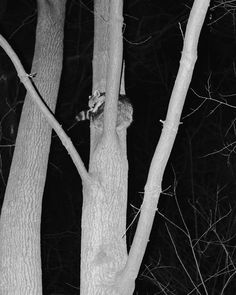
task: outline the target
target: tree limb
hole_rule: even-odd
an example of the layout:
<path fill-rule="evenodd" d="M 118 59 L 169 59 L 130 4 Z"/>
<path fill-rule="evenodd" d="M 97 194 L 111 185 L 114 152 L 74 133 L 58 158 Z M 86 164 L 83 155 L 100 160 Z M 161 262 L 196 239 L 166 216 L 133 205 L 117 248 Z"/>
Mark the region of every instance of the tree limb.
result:
<path fill-rule="evenodd" d="M 201 29 L 203 24 L 210 0 L 195 0 L 190 14 L 186 30 L 182 55 L 180 62 L 180 66 L 171 97 L 166 118 L 167 119 L 163 122 L 163 129 L 154 155 L 151 164 L 147 181 L 145 188 L 145 192 L 143 202 L 141 208 L 141 212 L 137 228 L 126 266 L 119 280 L 119 285 L 122 286 L 126 285 L 128 287 L 137 277 L 149 238 L 161 191 L 161 184 L 165 168 L 167 163 L 173 146 L 180 122 L 180 118 L 186 96 L 192 76 L 197 56 L 197 46 Z M 121 293 L 125 295 L 129 293 Z"/>
<path fill-rule="evenodd" d="M 31 97 L 35 104 L 36 103 L 40 110 L 44 115 L 50 125 L 55 131 L 60 139 L 62 143 L 68 152 L 80 175 L 83 182 L 91 182 L 91 178 L 88 173 L 79 155 L 70 139 L 65 132 L 61 126 L 55 118 L 53 114 L 44 102 L 37 92 L 31 81 L 31 79 L 38 73 L 27 74 L 24 69 L 18 57 L 12 48 L 6 40 L 1 34 L 0 36 L 0 46 L 2 47 L 13 63 L 17 72 L 18 76 L 25 87 L 30 94 Z"/>

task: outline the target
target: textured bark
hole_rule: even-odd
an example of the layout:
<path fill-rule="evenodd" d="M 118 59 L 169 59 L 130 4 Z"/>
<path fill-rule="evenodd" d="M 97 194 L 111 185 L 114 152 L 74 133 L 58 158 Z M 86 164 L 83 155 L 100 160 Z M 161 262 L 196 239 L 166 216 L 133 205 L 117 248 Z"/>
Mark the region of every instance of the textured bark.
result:
<path fill-rule="evenodd" d="M 126 152 L 122 150 L 125 145 L 125 134 L 120 138 L 118 138 L 119 142 L 109 141 L 100 142 L 93 154 L 90 163 L 90 172 L 93 177 L 94 181 L 93 185 L 89 187 L 84 186 L 84 197 L 82 221 L 82 240 L 81 263 L 81 295 L 117 294 L 114 287 L 117 276 L 123 269 L 127 260 L 126 239 L 125 235 L 126 225 L 127 184 L 127 178 L 128 166 L 126 156 Z"/>
<path fill-rule="evenodd" d="M 41 205 L 46 175 L 49 151 L 51 139 L 51 128 L 46 121 L 38 109 L 33 103 L 27 94 L 22 112 L 10 173 L 0 219 L 0 294 L 23 295 L 29 294 L 42 295 L 41 269 L 40 240 Z M 34 82 L 39 92 L 50 109 L 54 113 L 59 86 L 62 64 L 64 15 L 65 11 L 65 1 L 59 0 L 54 0 L 50 1 L 38 0 L 38 21 L 36 33 L 36 42 L 34 58 L 31 72 L 36 74 Z"/>

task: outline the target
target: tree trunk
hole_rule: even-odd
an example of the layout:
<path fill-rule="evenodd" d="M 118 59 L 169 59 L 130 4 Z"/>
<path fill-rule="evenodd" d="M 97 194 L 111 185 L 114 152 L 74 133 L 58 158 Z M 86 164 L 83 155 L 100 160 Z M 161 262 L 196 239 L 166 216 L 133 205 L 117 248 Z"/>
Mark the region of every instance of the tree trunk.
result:
<path fill-rule="evenodd" d="M 128 165 L 125 153 L 120 150 L 120 146 L 124 147 L 125 141 L 119 137 L 119 142 L 105 141 L 99 144 L 94 152 L 90 162 L 90 172 L 94 178 L 94 183 L 89 187 L 84 187 L 83 197 L 84 196 L 83 206 L 82 227 L 81 275 L 81 295 L 110 294 L 115 294 L 112 287 L 115 281 L 117 275 L 124 267 L 126 262 L 127 256 L 125 232 L 126 228 L 127 180 Z"/>
<path fill-rule="evenodd" d="M 25 100 L 18 131 L 15 149 L 1 214 L 0 225 L 0 293 L 1 295 L 12 294 L 10 295 L 42 294 L 41 269 L 40 240 L 41 205 L 46 175 L 49 151 L 51 139 L 51 128 L 43 116 L 27 94 Z M 55 108 L 59 85 L 62 65 L 63 47 L 63 33 L 65 6 L 65 0 L 52 0 L 50 1 L 38 0 L 38 20 L 36 34 L 36 42 L 34 58 L 31 72 L 37 76 L 34 79 L 34 83 L 49 108 L 54 112 Z"/>
<path fill-rule="evenodd" d="M 115 284 L 118 274 L 124 269 L 127 258 L 126 238 L 125 234 L 126 226 L 127 188 L 128 172 L 128 165 L 126 153 L 126 127 L 116 130 L 118 93 L 120 86 L 120 78 L 122 62 L 122 1 L 97 0 L 95 3 L 95 25 L 93 69 L 93 91 L 98 90 L 101 92 L 106 92 L 106 98 L 104 116 L 103 126 L 100 130 L 92 121 L 90 128 L 91 134 L 90 159 L 89 172 L 93 180 L 90 186 L 84 184 L 83 197 L 82 226 L 81 257 L 81 282 L 80 295 L 86 295 L 118 294 Z M 107 121 L 106 120 L 106 112 L 108 112 Z M 113 71 L 116 72 L 113 79 Z"/>

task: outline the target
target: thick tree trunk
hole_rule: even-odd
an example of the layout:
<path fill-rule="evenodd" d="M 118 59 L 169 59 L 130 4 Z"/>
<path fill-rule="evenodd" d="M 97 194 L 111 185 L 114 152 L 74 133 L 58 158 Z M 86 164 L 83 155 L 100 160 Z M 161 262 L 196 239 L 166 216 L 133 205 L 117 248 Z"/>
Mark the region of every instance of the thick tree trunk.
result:
<path fill-rule="evenodd" d="M 126 262 L 127 256 L 125 232 L 126 228 L 127 181 L 128 166 L 125 151 L 120 149 L 125 147 L 125 136 L 119 138 L 119 142 L 108 141 L 100 142 L 93 154 L 90 164 L 90 172 L 94 179 L 94 183 L 89 187 L 84 186 L 84 195 L 82 226 L 82 240 L 81 263 L 81 295 L 116 294 L 114 286 L 117 274 L 124 268 Z"/>
<path fill-rule="evenodd" d="M 126 130 L 127 126 L 118 131 L 116 130 L 117 112 L 117 101 L 120 84 L 120 79 L 122 60 L 122 1 L 98 0 L 95 3 L 95 30 L 93 68 L 93 91 L 98 90 L 101 92 L 106 92 L 106 102 L 104 114 L 104 127 L 100 130 L 92 122 L 90 127 L 91 133 L 90 158 L 89 172 L 93 180 L 90 186 L 84 184 L 83 199 L 82 224 L 81 261 L 81 295 L 114 295 L 119 294 L 116 285 L 117 278 L 120 272 L 124 269 L 127 258 L 126 239 L 125 233 L 126 227 L 127 188 L 128 170 L 128 165 L 126 153 Z"/>
<path fill-rule="evenodd" d="M 48 158 L 51 139 L 51 128 L 48 124 L 43 116 L 27 94 L 22 112 L 12 164 L 1 214 L 0 225 L 0 294 L 23 295 L 29 294 L 34 295 L 42 295 L 41 269 L 40 240 L 41 205 L 46 175 Z M 39 92 L 53 113 L 55 109 L 59 85 L 62 65 L 63 41 L 63 33 L 65 6 L 65 0 L 52 0 L 50 1 L 38 0 L 38 21 L 36 35 L 36 43 L 32 69 L 32 73 L 37 73 L 34 82 Z"/>

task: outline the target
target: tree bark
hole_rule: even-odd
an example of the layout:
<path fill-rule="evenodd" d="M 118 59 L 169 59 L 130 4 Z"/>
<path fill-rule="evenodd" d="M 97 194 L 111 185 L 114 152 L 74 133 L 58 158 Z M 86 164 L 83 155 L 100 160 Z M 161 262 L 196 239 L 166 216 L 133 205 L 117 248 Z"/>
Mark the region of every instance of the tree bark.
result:
<path fill-rule="evenodd" d="M 0 294 L 23 295 L 29 294 L 42 295 L 41 269 L 40 240 L 41 206 L 47 168 L 48 158 L 51 139 L 51 128 L 43 116 L 27 94 L 25 99 L 18 131 L 15 149 L 1 214 L 0 225 Z M 63 48 L 63 34 L 65 7 L 65 0 L 52 0 L 50 1 L 38 0 L 38 19 L 36 33 L 36 41 L 34 58 L 31 72 L 37 74 L 34 79 L 34 83 L 43 99 L 53 113 L 54 112 L 56 104 L 62 66 Z"/>

